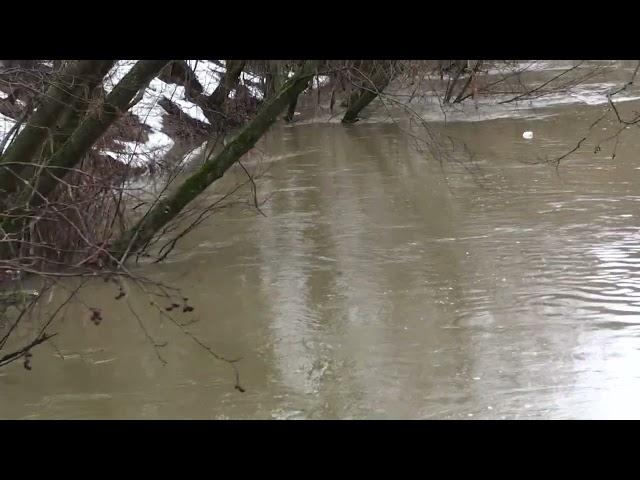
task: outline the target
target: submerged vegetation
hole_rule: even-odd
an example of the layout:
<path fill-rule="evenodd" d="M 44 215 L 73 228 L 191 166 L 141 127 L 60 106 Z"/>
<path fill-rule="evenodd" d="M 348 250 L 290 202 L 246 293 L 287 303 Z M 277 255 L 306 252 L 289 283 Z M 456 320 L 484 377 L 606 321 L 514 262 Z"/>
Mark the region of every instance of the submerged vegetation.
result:
<path fill-rule="evenodd" d="M 188 315 L 194 310 L 185 293 L 137 273 L 135 263 L 166 261 L 179 240 L 242 194 L 260 214 L 261 200 L 256 191 L 261 169 L 244 163 L 275 122 L 337 122 L 348 128 L 359 121 L 403 121 L 403 128 L 430 160 L 448 163 L 452 140 L 434 132 L 421 107 L 437 102 L 443 121 L 481 109 L 503 110 L 569 92 L 579 96 L 582 83 L 609 71 L 609 64 L 577 61 L 562 65 L 551 78 L 540 80 L 535 73 L 548 66 L 540 62 L 472 60 L 430 61 L 379 60 L 322 61 L 306 60 L 274 61 L 229 60 L 51 61 L 3 61 L 0 65 L 0 286 L 0 366 L 19 360 L 30 370 L 32 348 L 51 339 L 56 319 L 84 284 L 98 277 L 114 286 L 114 301 L 124 301 L 131 290 L 148 295 L 157 311 L 201 348 L 234 368 L 237 390 L 242 391 L 236 359 L 221 357 L 188 330 Z M 627 127 L 640 123 L 640 116 L 624 117 L 616 105 L 636 79 L 637 67 L 631 78 L 602 92 L 602 118 L 615 118 L 620 128 L 606 140 L 615 154 L 617 140 Z M 21 322 L 34 321 L 38 303 L 62 281 L 77 281 L 71 289 L 66 284 L 60 304 L 43 318 L 29 340 L 11 341 Z M 203 206 L 199 196 L 234 168 L 246 179 L 221 193 L 215 203 Z M 106 313 L 86 304 L 88 318 L 98 326 Z M 556 166 L 583 145 L 590 132 L 569 153 L 546 161 Z M 162 344 L 146 334 L 160 361 Z"/>

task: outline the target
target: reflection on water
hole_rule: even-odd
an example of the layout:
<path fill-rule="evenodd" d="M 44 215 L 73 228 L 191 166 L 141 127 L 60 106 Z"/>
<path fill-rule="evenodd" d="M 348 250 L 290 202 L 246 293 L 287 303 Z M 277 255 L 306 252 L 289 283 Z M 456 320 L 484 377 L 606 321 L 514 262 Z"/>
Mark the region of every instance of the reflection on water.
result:
<path fill-rule="evenodd" d="M 637 160 L 640 136 L 630 133 L 621 140 L 614 161 L 609 147 L 596 154 L 588 144 L 559 168 L 527 164 L 531 159 L 558 156 L 572 148 L 601 109 L 585 106 L 564 106 L 551 116 L 489 120 L 475 123 L 448 123 L 446 132 L 474 152 L 474 169 L 464 168 L 466 160 L 440 165 L 414 150 L 412 141 L 394 124 L 277 126 L 262 147 L 270 170 L 259 183 L 260 195 L 272 195 L 262 208 L 266 217 L 241 204 L 220 212 L 180 244 L 169 263 L 140 267 L 145 274 L 185 289 L 195 310 L 190 330 L 221 355 L 243 358 L 239 366 L 245 393 L 235 391 L 233 373 L 226 364 L 215 360 L 148 306 L 148 298 L 134 291 L 128 298 L 155 340 L 169 344 L 160 350 L 167 363 L 163 366 L 126 304 L 114 301 L 114 286 L 96 283 L 83 291 L 85 302 L 104 307 L 105 321 L 96 328 L 79 305 L 67 311 L 54 346 L 42 346 L 33 357 L 31 373 L 16 364 L 0 372 L 0 417 L 9 418 L 640 418 L 640 165 Z M 522 140 L 523 130 L 534 130 L 534 141 Z M 603 122 L 601 137 L 615 127 Z"/>

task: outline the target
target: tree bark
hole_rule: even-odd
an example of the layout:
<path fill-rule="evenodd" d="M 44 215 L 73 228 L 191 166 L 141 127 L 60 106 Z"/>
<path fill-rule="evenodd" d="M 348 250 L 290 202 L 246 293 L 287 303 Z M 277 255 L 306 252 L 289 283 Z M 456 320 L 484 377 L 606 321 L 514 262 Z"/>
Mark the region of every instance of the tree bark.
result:
<path fill-rule="evenodd" d="M 482 60 L 478 60 L 475 64 L 473 69 L 470 73 L 468 78 L 465 84 L 453 102 L 454 104 L 459 103 L 469 96 L 473 96 L 475 99 L 475 92 L 473 88 L 470 94 L 464 95 L 474 80 L 477 73 L 482 65 Z"/>
<path fill-rule="evenodd" d="M 281 61 L 277 60 L 266 61 L 266 76 L 264 97 L 267 101 L 278 93 L 286 77 L 283 74 L 283 66 Z"/>
<path fill-rule="evenodd" d="M 343 117 L 342 123 L 353 123 L 357 121 L 359 113 L 377 97 L 388 85 L 394 76 L 395 62 L 390 62 L 388 71 L 382 66 L 367 80 L 360 91 L 354 92 L 351 96 L 348 104 L 348 108 Z"/>
<path fill-rule="evenodd" d="M 220 82 L 212 94 L 207 96 L 202 93 L 204 89 L 198 80 L 194 72 L 185 60 L 179 60 L 173 62 L 165 69 L 160 73 L 159 78 L 168 83 L 175 83 L 184 87 L 186 99 L 199 106 L 202 110 L 205 116 L 212 126 L 218 125 L 225 117 L 222 109 L 231 90 L 237 87 L 240 75 L 246 63 L 246 60 L 226 60 L 226 72 L 221 75 Z"/>
<path fill-rule="evenodd" d="M 460 77 L 464 72 L 467 65 L 467 61 L 463 60 L 456 60 L 454 64 L 457 68 L 455 75 L 453 79 L 448 85 L 443 102 L 445 103 L 449 103 L 455 87 Z"/>
<path fill-rule="evenodd" d="M 297 107 L 298 99 L 300 94 L 297 94 L 290 103 L 288 107 L 287 112 L 284 118 L 286 122 L 292 122 L 294 119 L 295 115 L 295 111 Z"/>
<path fill-rule="evenodd" d="M 18 164 L 30 162 L 37 151 L 42 148 L 50 134 L 54 130 L 56 122 L 69 105 L 74 103 L 74 99 L 81 95 L 88 82 L 92 82 L 106 71 L 113 65 L 114 61 L 93 61 L 84 60 L 71 63 L 52 83 L 42 97 L 42 102 L 29 119 L 26 125 L 6 151 L 0 160 L 0 166 L 4 164 L 5 168 L 0 171 L 0 188 L 8 194 L 14 192 L 21 182 L 15 174 L 25 169 Z M 12 168 L 10 163 L 19 163 Z M 8 171 L 10 167 L 14 171 Z"/>
<path fill-rule="evenodd" d="M 83 89 L 78 92 L 78 96 L 68 108 L 62 112 L 57 123 L 57 127 L 56 131 L 53 135 L 53 146 L 51 151 L 55 153 L 63 146 L 80 124 L 94 98 L 96 89 L 101 83 L 103 78 L 107 75 L 115 63 L 115 61 L 105 61 L 98 68 L 95 75 L 87 79 Z M 51 154 L 46 157 L 51 157 Z"/>
<path fill-rule="evenodd" d="M 136 63 L 106 98 L 100 109 L 87 116 L 60 149 L 54 154 L 32 186 L 38 192 L 31 200 L 31 205 L 38 205 L 48 196 L 68 170 L 76 165 L 123 112 L 127 111 L 135 95 L 153 79 L 168 62 L 164 60 L 142 60 Z M 25 189 L 25 195 L 31 195 L 31 186 Z"/>
<path fill-rule="evenodd" d="M 298 96 L 296 96 L 290 103 L 288 109 L 285 119 L 288 122 L 292 122 L 294 118 L 295 114 L 295 111 L 297 106 Z"/>
<path fill-rule="evenodd" d="M 244 60 L 226 60 L 226 71 L 218 86 L 208 99 L 207 103 L 209 108 L 213 110 L 218 110 L 221 108 L 230 92 L 238 83 L 240 75 L 245 65 L 246 61 Z"/>
<path fill-rule="evenodd" d="M 135 227 L 125 233 L 110 249 L 115 258 L 123 259 L 141 249 L 169 222 L 177 216 L 182 209 L 225 173 L 233 164 L 252 148 L 294 98 L 307 87 L 309 81 L 313 76 L 319 63 L 318 61 L 306 61 L 294 76 L 284 83 L 278 92 L 260 108 L 257 114 L 244 128 L 234 140 L 227 144 L 215 158 L 205 163 L 201 168 L 182 183 L 176 191 L 150 209 Z"/>

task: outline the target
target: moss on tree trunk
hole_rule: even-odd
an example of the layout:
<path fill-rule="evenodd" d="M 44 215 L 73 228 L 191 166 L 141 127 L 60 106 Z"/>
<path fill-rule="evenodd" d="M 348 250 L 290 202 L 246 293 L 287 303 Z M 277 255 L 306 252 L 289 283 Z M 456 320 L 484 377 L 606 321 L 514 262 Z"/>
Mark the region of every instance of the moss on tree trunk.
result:
<path fill-rule="evenodd" d="M 390 62 L 386 69 L 384 65 L 379 65 L 374 71 L 370 77 L 366 79 L 361 89 L 353 93 L 349 99 L 348 108 L 343 117 L 342 123 L 352 123 L 356 122 L 361 111 L 375 99 L 387 86 L 393 78 L 395 62 Z"/>
<path fill-rule="evenodd" d="M 104 61 L 96 70 L 96 74 L 88 78 L 83 88 L 72 104 L 61 115 L 57 123 L 58 127 L 53 136 L 53 146 L 52 151 L 55 152 L 65 143 L 80 124 L 90 105 L 96 95 L 96 88 L 101 84 L 102 80 L 108 73 L 116 62 L 114 61 Z"/>
<path fill-rule="evenodd" d="M 319 61 L 305 61 L 296 74 L 285 83 L 259 110 L 257 114 L 241 131 L 215 158 L 205 163 L 199 170 L 184 181 L 175 192 L 160 201 L 139 221 L 135 227 L 125 233 L 111 248 L 113 254 L 118 260 L 140 250 L 169 222 L 176 217 L 182 209 L 225 173 L 231 166 L 250 150 L 276 120 L 285 108 L 306 88 L 318 65 Z"/>
<path fill-rule="evenodd" d="M 38 205 L 47 197 L 69 170 L 79 162 L 122 113 L 127 111 L 131 102 L 137 93 L 153 79 L 168 62 L 163 60 L 143 60 L 136 63 L 132 68 L 114 88 L 106 98 L 101 107 L 87 116 L 59 150 L 52 157 L 36 180 L 22 191 L 24 196 L 31 196 L 32 189 L 38 193 L 31 198 L 31 205 Z"/>
<path fill-rule="evenodd" d="M 246 62 L 245 60 L 226 60 L 226 71 L 218 86 L 208 99 L 207 103 L 208 107 L 215 110 L 220 109 L 225 102 L 230 91 L 237 86 L 239 79 Z"/>
<path fill-rule="evenodd" d="M 298 96 L 296 96 L 290 103 L 288 109 L 285 119 L 288 123 L 289 122 L 293 121 L 295 115 L 295 111 L 297 106 Z"/>
<path fill-rule="evenodd" d="M 28 177 L 33 168 L 21 164 L 31 162 L 34 156 L 51 136 L 61 115 L 73 107 L 76 98 L 81 97 L 88 84 L 94 82 L 98 76 L 99 80 L 114 63 L 113 61 L 91 60 L 71 62 L 58 76 L 52 80 L 51 85 L 42 96 L 40 104 L 30 117 L 26 125 L 6 151 L 0 160 L 0 166 L 6 167 L 0 169 L 0 187 L 5 195 L 15 192 L 23 182 L 19 179 Z"/>
<path fill-rule="evenodd" d="M 14 234 L 22 228 L 27 220 L 29 208 L 42 204 L 69 170 L 74 167 L 86 155 L 96 142 L 122 113 L 127 111 L 134 96 L 152 80 L 169 61 L 144 60 L 136 63 L 133 67 L 114 88 L 101 105 L 85 117 L 78 128 L 70 135 L 68 139 L 52 157 L 31 182 L 23 183 L 23 187 L 15 193 L 11 201 L 17 208 L 0 223 L 0 227 L 5 234 Z M 11 256 L 12 242 L 0 243 L 0 258 Z M 66 120 L 72 124 L 76 119 L 72 116 Z"/>

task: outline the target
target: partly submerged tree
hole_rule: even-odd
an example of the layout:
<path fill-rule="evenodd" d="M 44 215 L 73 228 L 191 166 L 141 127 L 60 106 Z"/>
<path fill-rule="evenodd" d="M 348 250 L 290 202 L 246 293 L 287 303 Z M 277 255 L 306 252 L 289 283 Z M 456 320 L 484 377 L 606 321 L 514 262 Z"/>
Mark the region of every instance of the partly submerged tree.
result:
<path fill-rule="evenodd" d="M 340 104 L 343 124 L 353 123 L 375 108 L 400 111 L 416 119 L 434 156 L 441 160 L 443 151 L 433 148 L 437 141 L 414 106 L 421 99 L 436 98 L 444 110 L 483 97 L 502 104 L 515 104 L 567 89 L 599 73 L 597 68 L 582 69 L 580 61 L 544 81 L 529 83 L 523 80 L 535 63 L 460 60 L 448 61 L 353 60 L 345 61 L 296 60 L 137 61 L 82 60 L 57 62 L 13 62 L 0 66 L 0 114 L 11 124 L 0 140 L 0 284 L 10 285 L 10 277 L 31 274 L 55 280 L 58 275 L 102 276 L 118 284 L 120 278 L 139 279 L 127 268 L 127 257 L 148 254 L 151 247 L 196 199 L 252 150 L 279 117 L 295 122 L 298 109 L 332 117 Z M 10 293 L 0 296 L 0 318 L 8 310 L 1 305 L 18 304 L 24 307 L 0 338 L 0 353 L 26 310 L 42 297 Z M 49 339 L 50 319 L 30 342 L 0 356 L 0 365 L 26 357 L 32 347 Z M 180 237 L 192 230 L 204 216 L 200 216 L 172 239 L 168 248 L 158 253 L 158 260 L 165 258 Z M 171 306 L 185 301 L 179 293 L 160 285 Z M 144 174 L 156 190 L 134 187 L 131 182 Z M 164 136 L 170 139 L 169 145 L 158 146 L 150 139 Z M 618 117 L 625 126 L 636 121 Z M 618 114 L 612 99 L 609 111 Z M 249 185 L 255 180 L 247 173 Z M 100 318 L 92 311 L 92 321 Z"/>

